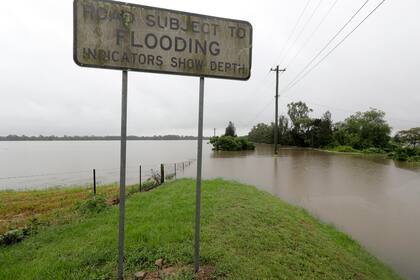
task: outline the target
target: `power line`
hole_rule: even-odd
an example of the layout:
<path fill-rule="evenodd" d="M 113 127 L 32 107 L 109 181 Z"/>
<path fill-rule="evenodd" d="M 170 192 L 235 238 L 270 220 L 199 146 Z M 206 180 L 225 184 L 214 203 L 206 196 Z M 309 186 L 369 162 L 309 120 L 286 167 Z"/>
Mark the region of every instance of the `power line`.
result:
<path fill-rule="evenodd" d="M 266 103 L 262 109 L 262 110 L 259 111 L 252 120 L 249 121 L 246 126 L 248 126 L 256 120 L 269 106 L 270 105 L 271 105 L 274 100 L 273 100 L 271 96 L 270 99 L 268 103 Z"/>
<path fill-rule="evenodd" d="M 343 26 L 329 41 L 321 50 L 304 68 L 304 70 L 299 73 L 291 83 L 287 86 L 283 92 L 285 92 L 289 90 L 293 87 L 305 77 L 316 67 L 324 60 L 336 49 L 369 17 L 386 1 L 384 0 L 381 2 L 353 29 L 338 43 L 324 56 L 312 67 L 305 73 L 304 72 L 312 63 L 331 43 L 344 29 L 354 18 L 369 1 L 367 0 L 356 12 Z M 313 103 L 315 105 L 333 108 L 334 109 L 350 112 L 354 113 L 355 111 L 339 108 L 321 104 Z M 332 5 L 329 10 L 315 30 L 317 30 L 322 23 L 331 11 L 334 6 L 338 0 L 336 0 Z M 255 121 L 256 118 L 271 104 L 272 100 L 264 106 L 264 107 L 256 116 L 251 122 Z M 404 120 L 390 117 L 389 119 L 400 121 L 410 122 L 415 123 L 420 123 L 420 122 L 416 121 L 408 120 Z M 295 79 L 302 73 L 305 74 L 301 78 Z M 316 31 L 314 31 L 311 36 L 312 37 Z"/>
<path fill-rule="evenodd" d="M 312 0 L 308 0 L 302 11 L 299 16 L 286 42 L 283 46 L 282 50 L 281 50 L 279 55 L 275 61 L 277 61 L 282 55 L 285 48 L 293 37 L 298 26 L 301 21 L 303 16 L 311 1 Z M 261 111 L 259 111 L 253 119 L 249 122 L 248 122 L 247 126 L 252 122 L 254 122 L 265 110 L 271 103 L 272 101 L 271 96 L 269 102 L 265 105 L 264 106 Z M 269 75 L 271 71 L 268 71 L 267 73 L 259 83 L 254 87 L 252 91 L 255 91 L 260 89 L 261 85 L 263 85 L 269 76 Z"/>
<path fill-rule="evenodd" d="M 353 29 L 341 40 L 325 55 L 302 76 L 287 87 L 283 92 L 283 93 L 289 90 L 302 80 L 311 72 L 321 63 L 336 49 L 356 30 L 359 26 L 377 10 L 385 1 L 386 0 L 382 0 L 363 20 Z"/>
<path fill-rule="evenodd" d="M 256 114 L 254 118 L 247 122 L 246 122 L 241 123 L 246 125 L 244 126 L 248 126 L 258 118 L 267 108 L 271 103 L 273 100 L 271 95 L 270 97 L 267 101 L 269 102 L 265 104 L 260 111 Z M 271 70 L 269 70 L 267 75 L 265 77 L 264 81 L 268 79 L 267 78 L 271 72 Z M 280 72 L 280 75 L 283 75 L 284 72 Z M 256 89 L 257 87 L 253 88 Z"/>
<path fill-rule="evenodd" d="M 308 0 L 308 1 L 304 7 L 298 18 L 298 19 L 295 24 L 290 35 L 289 36 L 280 53 L 280 57 L 281 55 L 291 38 L 293 38 L 293 36 L 308 6 L 311 1 L 312 0 Z M 264 83 L 267 79 L 268 78 L 271 71 L 268 71 L 265 76 L 261 79 L 259 83 L 257 83 L 255 87 L 251 90 L 254 91 L 256 91 L 260 89 L 261 85 L 265 84 Z M 321 1 L 323 0 L 319 0 Z M 278 58 L 280 58 L 279 56 Z"/>
<path fill-rule="evenodd" d="M 298 34 L 294 40 L 289 46 L 286 50 L 284 55 L 282 59 L 279 63 L 280 64 L 282 64 L 285 59 L 286 59 L 289 52 L 296 43 L 299 40 L 307 26 L 312 19 L 315 14 L 319 8 L 323 0 L 319 0 L 317 5 L 309 17 L 305 22 L 303 25 L 302 29 L 300 30 Z"/>
<path fill-rule="evenodd" d="M 267 71 L 266 75 L 261 79 L 259 83 L 258 83 L 252 88 L 251 92 L 258 91 L 262 85 L 266 82 L 268 77 L 269 77 L 270 71 Z"/>
<path fill-rule="evenodd" d="M 278 61 L 282 56 L 285 48 L 288 44 L 291 39 L 292 38 L 293 38 L 295 32 L 308 6 L 311 1 L 312 0 L 308 0 L 297 20 L 292 30 L 292 31 L 289 36 L 282 48 L 279 54 L 279 56 L 273 61 Z"/>
<path fill-rule="evenodd" d="M 301 74 L 305 72 L 311 65 L 324 51 L 339 35 L 347 26 L 356 16 L 370 0 L 366 0 L 364 3 L 347 21 L 335 34 L 327 43 L 304 67 L 292 80 L 284 89 L 286 89 L 299 78 Z"/>
<path fill-rule="evenodd" d="M 329 15 L 335 6 L 338 1 L 339 0 L 335 0 L 323 17 L 314 30 L 311 34 L 302 45 L 300 49 L 296 52 L 292 59 L 288 62 L 286 67 L 284 68 L 289 68 L 289 67 L 300 54 L 302 51 L 311 40 L 318 30 L 323 23 Z"/>

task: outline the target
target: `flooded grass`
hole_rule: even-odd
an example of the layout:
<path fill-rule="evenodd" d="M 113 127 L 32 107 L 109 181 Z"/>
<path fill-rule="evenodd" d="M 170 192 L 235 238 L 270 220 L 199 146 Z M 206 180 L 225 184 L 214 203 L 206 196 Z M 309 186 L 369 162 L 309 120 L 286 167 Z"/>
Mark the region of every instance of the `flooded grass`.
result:
<path fill-rule="evenodd" d="M 300 208 L 292 206 L 267 193 L 259 191 L 254 187 L 222 180 L 212 180 L 203 182 L 202 205 L 202 237 L 201 256 L 202 264 L 214 267 L 213 277 L 219 279 L 400 279 L 394 272 L 364 250 L 359 244 L 330 226 L 323 224 Z M 118 209 L 114 206 L 90 215 L 81 215 L 66 223 L 45 227 L 36 234 L 17 244 L 0 248 L 0 279 L 114 279 L 116 274 Z M 135 272 L 142 270 L 155 271 L 155 260 L 163 258 L 168 265 L 191 267 L 193 252 L 195 197 L 193 180 L 186 179 L 170 182 L 150 192 L 133 194 L 126 202 L 126 271 L 127 279 L 131 279 Z M 75 201 L 77 191 L 68 190 Z M 186 279 L 184 275 L 177 278 Z"/>
<path fill-rule="evenodd" d="M 87 200 L 91 197 L 93 192 L 91 188 L 83 187 L 76 187 L 72 188 L 53 188 L 41 190 L 13 191 L 0 191 L 0 235 L 10 230 L 29 226 L 34 223 L 47 223 L 62 222 L 64 217 L 70 217 L 74 215 L 74 209 L 77 203 Z M 110 201 L 118 196 L 118 186 L 115 184 L 113 185 L 102 186 L 97 188 L 97 194 L 105 197 Z M 138 186 L 133 186 L 129 188 L 138 188 Z M 59 219 L 54 218 L 59 217 Z"/>

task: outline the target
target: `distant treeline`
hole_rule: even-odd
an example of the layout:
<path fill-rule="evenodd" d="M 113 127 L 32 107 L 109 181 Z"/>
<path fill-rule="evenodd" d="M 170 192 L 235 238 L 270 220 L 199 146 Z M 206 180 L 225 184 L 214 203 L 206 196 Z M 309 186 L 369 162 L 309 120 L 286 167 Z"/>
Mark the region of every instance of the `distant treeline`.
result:
<path fill-rule="evenodd" d="M 364 112 L 358 112 L 349 116 L 343 121 L 334 123 L 331 118 L 331 114 L 328 110 L 323 114 L 321 118 L 314 118 L 309 115 L 312 111 L 304 102 L 293 102 L 287 105 L 287 116 L 283 115 L 279 116 L 278 135 L 278 143 L 282 145 L 288 145 L 304 147 L 323 148 L 334 151 L 353 152 L 375 153 L 386 154 L 390 157 L 399 160 L 416 161 L 420 162 L 420 127 L 415 127 L 410 129 L 397 132 L 395 136 L 391 137 L 391 128 L 385 119 L 385 112 L 373 108 Z M 259 123 L 252 128 L 248 135 L 249 140 L 256 143 L 273 143 L 274 124 Z"/>
<path fill-rule="evenodd" d="M 41 135 L 37 136 L 15 135 L 10 135 L 6 136 L 0 136 L 0 141 L 101 141 L 108 140 L 106 141 L 115 140 L 120 140 L 120 136 L 66 136 L 68 135 L 61 136 L 57 136 L 53 135 L 47 136 Z M 140 136 L 129 135 L 126 140 L 195 140 L 198 138 L 195 136 L 170 135 Z M 208 137 L 204 137 L 204 139 L 209 139 Z"/>

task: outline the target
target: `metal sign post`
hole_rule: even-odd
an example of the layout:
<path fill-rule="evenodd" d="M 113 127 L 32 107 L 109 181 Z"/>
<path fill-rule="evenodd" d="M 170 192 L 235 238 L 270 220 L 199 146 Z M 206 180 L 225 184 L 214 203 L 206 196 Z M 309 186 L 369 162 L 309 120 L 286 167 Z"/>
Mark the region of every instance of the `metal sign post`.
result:
<path fill-rule="evenodd" d="M 74 26 L 73 41 L 73 58 L 76 64 L 83 67 L 123 70 L 122 75 L 121 155 L 120 163 L 119 228 L 118 244 L 119 248 L 118 263 L 118 279 L 124 279 L 124 249 L 126 161 L 127 107 L 127 71 L 136 71 L 195 76 L 200 77 L 197 156 L 196 201 L 194 255 L 194 265 L 195 271 L 199 271 L 200 249 L 200 221 L 202 162 L 203 119 L 204 77 L 208 77 L 241 80 L 248 80 L 251 74 L 252 50 L 252 25 L 246 21 L 204 15 L 108 0 L 74 0 L 73 7 L 74 16 L 73 21 Z"/>
<path fill-rule="evenodd" d="M 200 259 L 200 233 L 201 199 L 201 194 L 202 172 L 202 153 L 203 131 L 203 116 L 204 94 L 204 77 L 200 77 L 199 94 L 199 102 L 198 125 L 197 152 L 197 165 L 196 188 L 196 205 L 195 228 L 195 232 L 194 255 L 194 269 L 197 273 L 199 269 Z"/>
<path fill-rule="evenodd" d="M 121 133 L 120 156 L 120 178 L 119 201 L 119 239 L 118 245 L 119 249 L 118 264 L 118 279 L 124 279 L 124 247 L 125 225 L 125 195 L 126 173 L 126 153 L 127 119 L 127 97 L 128 75 L 127 71 L 122 71 L 122 96 L 121 119 Z"/>

